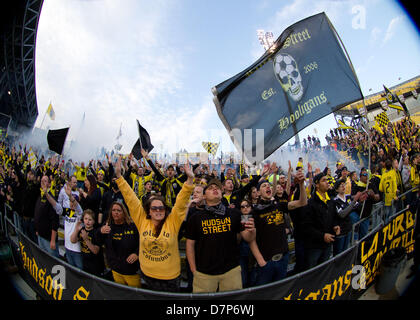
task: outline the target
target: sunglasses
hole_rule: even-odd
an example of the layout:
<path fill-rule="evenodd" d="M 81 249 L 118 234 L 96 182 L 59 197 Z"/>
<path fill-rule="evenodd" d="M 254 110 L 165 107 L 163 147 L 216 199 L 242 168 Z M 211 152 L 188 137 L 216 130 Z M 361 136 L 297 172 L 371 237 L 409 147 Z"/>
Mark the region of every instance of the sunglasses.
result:
<path fill-rule="evenodd" d="M 152 211 L 164 211 L 165 209 L 165 207 L 163 206 L 151 206 L 150 209 Z"/>
<path fill-rule="evenodd" d="M 248 208 L 251 206 L 247 204 L 248 205 L 242 205 L 239 207 L 244 208 Z"/>

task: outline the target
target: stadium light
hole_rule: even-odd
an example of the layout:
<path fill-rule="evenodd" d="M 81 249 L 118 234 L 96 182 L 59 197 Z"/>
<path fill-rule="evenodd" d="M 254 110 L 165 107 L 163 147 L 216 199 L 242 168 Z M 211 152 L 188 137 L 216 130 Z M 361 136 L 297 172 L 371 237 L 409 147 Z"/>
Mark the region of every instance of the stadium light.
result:
<path fill-rule="evenodd" d="M 266 51 L 272 47 L 274 43 L 273 34 L 272 32 L 266 32 L 262 29 L 258 29 L 257 31 L 257 35 L 260 43 L 264 48 Z M 273 50 L 276 48 L 272 49 Z"/>

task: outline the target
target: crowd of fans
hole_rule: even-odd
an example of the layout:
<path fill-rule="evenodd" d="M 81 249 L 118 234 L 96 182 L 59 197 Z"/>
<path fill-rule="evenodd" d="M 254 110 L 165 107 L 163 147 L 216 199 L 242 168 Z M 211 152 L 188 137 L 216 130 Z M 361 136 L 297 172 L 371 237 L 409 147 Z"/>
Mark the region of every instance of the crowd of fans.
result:
<path fill-rule="evenodd" d="M 9 207 L 16 226 L 48 253 L 59 257 L 58 232 L 61 224 L 64 230 L 65 260 L 75 267 L 100 277 L 108 277 L 121 284 L 163 291 L 179 292 L 183 267 L 188 277 L 188 292 L 211 292 L 232 290 L 270 283 L 311 268 L 346 250 L 350 246 L 353 225 L 359 221 L 355 236 L 361 238 L 368 234 L 369 220 L 374 204 L 384 201 L 384 222 L 404 206 L 417 203 L 418 195 L 420 156 L 418 128 L 408 117 L 382 128 L 383 134 L 371 129 L 369 142 L 367 133 L 354 130 L 331 130 L 327 147 L 321 147 L 319 139 L 308 137 L 301 149 L 302 156 L 285 170 L 273 162 L 264 164 L 259 170 L 246 165 L 174 164 L 162 164 L 152 161 L 147 152 L 142 149 L 142 160 L 137 160 L 131 155 L 112 158 L 107 155 L 105 161 L 94 160 L 78 163 L 63 160 L 60 156 L 39 157 L 36 166 L 31 167 L 28 147 L 3 141 L 0 146 L 0 205 Z M 311 165 L 317 155 L 325 152 L 336 157 L 333 166 Z M 337 151 L 346 152 L 357 169 L 350 171 Z M 287 270 L 290 263 L 289 240 L 294 242 L 295 265 L 293 270 Z M 185 241 L 186 265 L 181 265 L 179 243 Z"/>

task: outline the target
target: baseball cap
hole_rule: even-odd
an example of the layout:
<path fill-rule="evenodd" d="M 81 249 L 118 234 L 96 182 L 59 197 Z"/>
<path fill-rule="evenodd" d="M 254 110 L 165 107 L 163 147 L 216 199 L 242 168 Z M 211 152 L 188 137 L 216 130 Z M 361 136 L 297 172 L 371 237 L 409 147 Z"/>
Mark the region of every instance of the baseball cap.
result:
<path fill-rule="evenodd" d="M 213 180 L 212 178 L 204 188 L 203 192 L 205 192 L 209 186 L 210 187 L 211 185 L 215 185 L 221 189 L 222 189 L 222 182 L 221 184 L 220 180 L 213 178 Z"/>
<path fill-rule="evenodd" d="M 319 183 L 319 182 L 321 179 L 322 178 L 325 176 L 326 176 L 326 174 L 322 172 L 318 174 L 313 178 L 313 183 L 315 184 Z"/>

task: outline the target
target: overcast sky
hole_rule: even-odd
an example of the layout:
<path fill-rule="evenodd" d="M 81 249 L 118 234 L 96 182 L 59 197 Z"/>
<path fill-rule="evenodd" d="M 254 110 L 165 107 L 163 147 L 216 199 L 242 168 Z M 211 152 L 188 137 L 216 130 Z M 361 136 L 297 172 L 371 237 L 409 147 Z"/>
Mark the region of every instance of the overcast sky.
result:
<path fill-rule="evenodd" d="M 332 22 L 345 45 L 356 71 L 364 95 L 382 90 L 382 84 L 391 86 L 420 74 L 420 50 L 419 33 L 396 1 L 386 0 L 353 1 L 339 0 L 246 1 L 242 0 L 227 1 L 159 0 L 150 1 L 128 0 L 44 0 L 39 23 L 36 48 L 36 83 L 39 114 L 35 126 L 54 129 L 70 126 L 69 138 L 82 141 L 86 147 L 103 146 L 110 150 L 116 143 L 118 131 L 122 122 L 122 152 L 129 153 L 137 138 L 136 118 L 150 134 L 156 152 L 175 152 L 182 148 L 190 152 L 203 151 L 201 141 L 219 141 L 223 152 L 235 150 L 218 116 L 212 98 L 211 88 L 248 67 L 264 53 L 257 37 L 257 29 L 271 30 L 276 38 L 290 25 L 311 15 L 324 11 Z M 302 132 L 302 136 L 314 134 L 314 127 L 322 140 L 329 128 L 337 126 L 331 116 Z M 51 101 L 56 115 L 54 122 L 44 115 Z M 84 112 L 86 116 L 82 126 L 82 119 Z"/>

